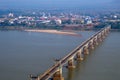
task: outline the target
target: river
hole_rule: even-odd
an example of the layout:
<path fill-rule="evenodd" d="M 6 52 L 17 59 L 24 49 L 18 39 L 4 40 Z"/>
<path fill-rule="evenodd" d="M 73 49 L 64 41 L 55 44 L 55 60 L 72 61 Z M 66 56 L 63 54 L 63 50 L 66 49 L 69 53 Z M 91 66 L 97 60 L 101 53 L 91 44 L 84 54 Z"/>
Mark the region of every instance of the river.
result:
<path fill-rule="evenodd" d="M 54 64 L 54 59 L 58 59 L 63 57 L 66 55 L 76 47 L 82 42 L 88 38 L 93 34 L 96 32 L 94 31 L 84 31 L 76 32 L 82 36 L 76 37 L 78 36 L 70 36 L 57 34 L 41 33 L 33 32 L 13 31 L 0 31 L 0 79 L 3 80 L 28 80 L 28 75 L 31 74 L 41 74 Z M 90 55 L 86 56 L 86 58 L 84 61 L 80 62 L 76 62 L 76 69 L 70 71 L 65 68 L 63 68 L 63 75 L 65 79 L 66 80 L 120 80 L 120 76 L 119 78 L 120 72 L 119 70 L 120 66 L 120 52 L 119 54 L 120 50 L 120 36 L 119 38 L 120 32 L 111 32 L 105 40 L 98 46 L 96 48 Z"/>

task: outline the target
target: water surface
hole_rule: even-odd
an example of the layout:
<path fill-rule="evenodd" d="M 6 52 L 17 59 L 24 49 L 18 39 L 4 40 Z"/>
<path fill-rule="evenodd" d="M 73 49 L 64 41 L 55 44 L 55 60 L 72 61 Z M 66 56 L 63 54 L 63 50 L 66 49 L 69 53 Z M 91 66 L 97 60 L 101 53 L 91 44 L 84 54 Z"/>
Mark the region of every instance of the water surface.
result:
<path fill-rule="evenodd" d="M 29 32 L 11 31 L 0 31 L 0 79 L 3 80 L 28 80 L 28 75 L 32 73 L 33 74 L 41 74 L 51 66 L 54 64 L 54 60 L 52 59 L 56 58 L 58 59 L 63 57 L 66 55 L 76 47 L 82 42 L 88 38 L 93 34 L 96 32 L 92 31 L 85 31 L 79 32 L 77 33 L 81 34 L 81 37 L 72 36 L 60 35 L 54 34 Z M 75 62 L 76 67 L 77 68 L 71 71 L 70 71 L 65 68 L 63 68 L 63 75 L 65 79 L 66 80 L 120 80 L 120 69 L 119 71 L 120 65 L 120 32 L 111 32 L 105 40 L 98 46 L 96 48 L 90 55 L 86 56 L 86 58 L 84 61 L 80 62 Z"/>
<path fill-rule="evenodd" d="M 85 60 L 82 62 L 77 62 L 76 65 L 76 69 L 72 71 L 66 71 L 65 76 L 66 76 L 65 80 L 120 80 L 120 35 L 119 37 L 120 33 L 120 32 L 111 32 L 105 40 L 97 47 L 96 48 L 91 54 L 87 56 Z"/>
<path fill-rule="evenodd" d="M 28 80 L 28 75 L 32 73 L 33 74 L 40 74 L 42 73 L 54 64 L 54 59 L 56 58 L 58 59 L 63 57 L 66 55 L 82 42 L 87 39 L 90 35 L 94 34 L 96 32 L 86 31 L 78 32 L 81 36 L 78 37 L 74 36 L 60 35 L 56 34 L 42 33 L 29 32 L 11 31 L 0 31 L 0 79 L 3 80 Z"/>

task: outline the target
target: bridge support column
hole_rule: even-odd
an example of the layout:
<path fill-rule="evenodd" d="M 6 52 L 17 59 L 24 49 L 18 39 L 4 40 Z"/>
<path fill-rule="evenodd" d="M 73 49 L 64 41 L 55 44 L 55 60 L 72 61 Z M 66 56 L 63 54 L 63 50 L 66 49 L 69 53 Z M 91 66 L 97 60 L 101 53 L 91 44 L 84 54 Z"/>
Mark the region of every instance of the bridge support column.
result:
<path fill-rule="evenodd" d="M 107 28 L 105 31 L 105 32 L 106 37 L 109 33 L 109 30 L 111 30 Z"/>
<path fill-rule="evenodd" d="M 62 67 L 61 67 L 54 73 L 53 78 L 53 80 L 64 80 L 64 77 L 62 75 Z"/>
<path fill-rule="evenodd" d="M 72 59 L 71 58 L 68 62 L 68 69 L 74 69 L 75 68 L 74 64 L 74 60 Z"/>
<path fill-rule="evenodd" d="M 98 36 L 98 42 L 102 42 L 101 36 Z"/>
<path fill-rule="evenodd" d="M 95 39 L 93 43 L 93 44 L 97 46 L 98 44 L 97 39 Z"/>
<path fill-rule="evenodd" d="M 102 42 L 104 38 L 103 39 L 103 34 L 101 32 L 101 36 L 100 39 L 101 37 L 101 42 Z"/>
<path fill-rule="evenodd" d="M 101 34 L 103 40 L 105 37 L 104 32 Z"/>
<path fill-rule="evenodd" d="M 82 57 L 81 49 L 76 55 L 78 61 L 82 61 L 83 59 L 83 55 Z"/>
<path fill-rule="evenodd" d="M 93 45 L 94 42 L 95 41 L 89 43 L 89 49 L 92 50 L 94 49 L 94 43 Z"/>
<path fill-rule="evenodd" d="M 89 54 L 89 51 L 87 46 L 83 48 L 83 54 Z"/>
<path fill-rule="evenodd" d="M 107 34 L 107 33 L 105 29 L 104 34 L 106 38 Z"/>
<path fill-rule="evenodd" d="M 106 37 L 107 36 L 106 29 L 104 31 L 104 37 Z"/>

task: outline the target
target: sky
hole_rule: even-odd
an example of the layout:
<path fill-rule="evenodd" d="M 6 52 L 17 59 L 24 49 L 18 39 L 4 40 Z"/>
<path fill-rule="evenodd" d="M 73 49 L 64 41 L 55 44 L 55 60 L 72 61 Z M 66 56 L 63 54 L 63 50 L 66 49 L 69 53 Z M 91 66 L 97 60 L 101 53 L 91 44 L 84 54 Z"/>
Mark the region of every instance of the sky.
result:
<path fill-rule="evenodd" d="M 0 0 L 0 8 L 72 8 L 77 7 L 86 8 L 90 7 L 93 8 L 97 8 L 98 6 L 98 8 L 102 7 L 100 8 L 104 7 L 102 8 L 109 7 L 115 7 L 119 8 L 120 6 L 120 0 Z"/>

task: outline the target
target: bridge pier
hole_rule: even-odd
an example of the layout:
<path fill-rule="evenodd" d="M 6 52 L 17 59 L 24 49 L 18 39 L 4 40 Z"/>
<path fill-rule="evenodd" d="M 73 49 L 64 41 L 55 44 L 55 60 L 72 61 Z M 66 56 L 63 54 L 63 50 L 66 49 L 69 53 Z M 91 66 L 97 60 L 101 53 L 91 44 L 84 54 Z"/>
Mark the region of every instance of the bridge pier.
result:
<path fill-rule="evenodd" d="M 88 46 L 85 46 L 83 49 L 83 54 L 89 54 Z"/>
<path fill-rule="evenodd" d="M 64 80 L 64 77 L 62 75 L 62 67 L 58 67 L 60 68 L 53 74 L 53 80 Z"/>
<path fill-rule="evenodd" d="M 75 67 L 73 58 L 71 59 L 69 59 L 68 62 L 68 69 L 74 69 Z"/>
<path fill-rule="evenodd" d="M 106 33 L 105 29 L 102 34 L 102 38 L 105 39 L 106 35 L 105 36 Z"/>
<path fill-rule="evenodd" d="M 105 37 L 104 32 L 102 33 L 101 34 L 102 39 L 106 38 Z"/>
<path fill-rule="evenodd" d="M 105 38 L 107 36 L 107 32 L 105 28 L 104 34 Z"/>
<path fill-rule="evenodd" d="M 106 32 L 108 34 L 110 29 L 107 29 Z"/>
<path fill-rule="evenodd" d="M 98 35 L 98 40 L 97 38 L 98 42 L 102 42 L 101 35 Z"/>
<path fill-rule="evenodd" d="M 78 61 L 82 61 L 83 59 L 81 51 L 81 49 L 76 55 Z"/>
<path fill-rule="evenodd" d="M 99 45 L 98 44 L 98 42 L 96 38 L 93 40 L 94 47 L 95 46 Z"/>
<path fill-rule="evenodd" d="M 106 39 L 107 34 L 106 33 L 106 28 L 104 31 L 104 36 Z"/>
<path fill-rule="evenodd" d="M 94 43 L 93 45 L 94 42 L 95 41 L 89 43 L 89 49 L 92 50 L 94 49 Z"/>

